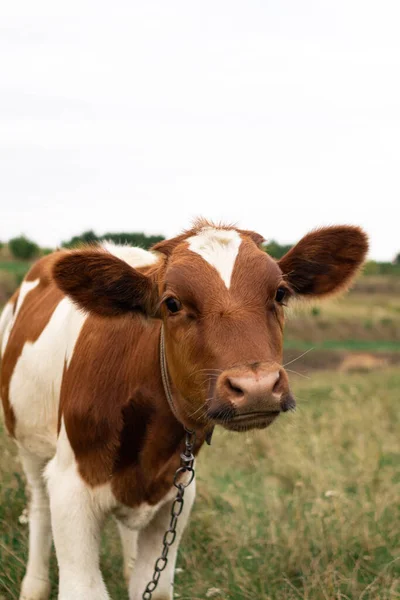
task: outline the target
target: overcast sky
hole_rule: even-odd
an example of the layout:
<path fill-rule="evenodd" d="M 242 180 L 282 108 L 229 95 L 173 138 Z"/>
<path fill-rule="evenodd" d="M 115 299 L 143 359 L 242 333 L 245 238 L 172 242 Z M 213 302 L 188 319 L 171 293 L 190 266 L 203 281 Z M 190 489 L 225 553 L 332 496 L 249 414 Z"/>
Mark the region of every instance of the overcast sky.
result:
<path fill-rule="evenodd" d="M 236 223 L 283 242 L 294 242 L 315 226 L 338 223 L 362 224 L 371 236 L 371 257 L 390 261 L 400 249 L 400 1 L 396 0 L 271 0 L 135 1 L 71 0 L 61 3 L 50 0 L 3 0 L 0 10 L 0 241 L 23 232 L 43 245 L 54 245 L 88 228 L 100 233 L 125 230 L 175 235 L 197 215 Z"/>

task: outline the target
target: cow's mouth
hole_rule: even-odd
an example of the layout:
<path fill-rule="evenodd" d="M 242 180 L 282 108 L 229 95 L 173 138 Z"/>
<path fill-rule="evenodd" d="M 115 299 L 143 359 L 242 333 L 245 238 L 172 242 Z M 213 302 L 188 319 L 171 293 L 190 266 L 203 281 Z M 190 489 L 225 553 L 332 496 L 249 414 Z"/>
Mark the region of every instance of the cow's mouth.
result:
<path fill-rule="evenodd" d="M 227 429 L 233 431 L 245 431 L 253 429 L 262 429 L 268 427 L 277 417 L 280 413 L 280 411 L 262 411 L 245 413 L 238 414 L 228 419 L 216 419 L 217 423 L 220 424 Z"/>

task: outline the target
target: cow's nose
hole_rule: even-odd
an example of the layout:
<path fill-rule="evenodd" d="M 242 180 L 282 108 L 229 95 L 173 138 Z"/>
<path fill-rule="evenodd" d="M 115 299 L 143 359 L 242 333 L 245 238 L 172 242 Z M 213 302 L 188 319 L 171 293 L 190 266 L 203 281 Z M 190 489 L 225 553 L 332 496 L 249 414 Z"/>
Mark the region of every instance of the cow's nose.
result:
<path fill-rule="evenodd" d="M 234 398 L 236 404 L 240 404 L 242 400 L 245 401 L 251 399 L 263 399 L 270 396 L 274 393 L 274 389 L 278 387 L 280 376 L 280 371 L 275 371 L 270 373 L 257 376 L 252 374 L 241 376 L 227 376 L 225 380 L 225 384 L 230 396 Z"/>
<path fill-rule="evenodd" d="M 273 368 L 255 370 L 250 368 L 240 369 L 234 369 L 221 375 L 219 381 L 217 388 L 219 398 L 223 401 L 227 401 L 236 408 L 239 412 L 266 411 L 278 412 L 293 409 L 295 405 L 294 399 L 290 393 L 288 378 L 285 370 L 277 365 Z"/>

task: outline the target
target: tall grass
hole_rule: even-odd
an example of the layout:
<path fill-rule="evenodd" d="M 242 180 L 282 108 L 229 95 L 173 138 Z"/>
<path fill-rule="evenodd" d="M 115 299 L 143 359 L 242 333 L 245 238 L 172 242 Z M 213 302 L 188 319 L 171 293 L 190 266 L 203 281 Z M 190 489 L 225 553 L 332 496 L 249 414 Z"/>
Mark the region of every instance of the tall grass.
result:
<path fill-rule="evenodd" d="M 400 375 L 397 371 L 387 370 L 382 372 L 356 375 L 321 372 L 308 379 L 298 380 L 293 386 L 299 402 L 296 414 L 282 416 L 269 430 L 239 435 L 217 430 L 211 447 L 204 448 L 198 460 L 198 496 L 191 521 L 180 550 L 174 597 L 183 600 L 198 600 L 210 597 L 233 600 L 390 600 L 400 598 L 400 410 L 399 401 Z M 0 439 L 0 462 L 3 485 L 0 492 L 0 597 L 12 600 L 18 599 L 18 584 L 23 574 L 27 543 L 27 528 L 17 520 L 26 503 L 20 469 L 9 441 L 3 435 Z M 112 599 L 126 599 L 118 541 L 113 524 L 109 523 L 105 532 L 102 553 L 102 566 Z M 53 562 L 52 576 L 55 583 L 52 598 L 56 598 L 56 568 Z"/>

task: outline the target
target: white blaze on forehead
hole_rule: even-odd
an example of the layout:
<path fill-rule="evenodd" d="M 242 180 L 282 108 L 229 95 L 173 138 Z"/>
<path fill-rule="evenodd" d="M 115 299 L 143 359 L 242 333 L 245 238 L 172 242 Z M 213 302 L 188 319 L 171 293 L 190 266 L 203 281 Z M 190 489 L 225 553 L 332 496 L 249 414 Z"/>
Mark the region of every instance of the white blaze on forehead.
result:
<path fill-rule="evenodd" d="M 196 252 L 198 254 L 218 271 L 227 288 L 229 288 L 234 267 L 241 243 L 242 239 L 237 231 L 233 230 L 216 229 L 211 227 L 206 227 L 200 231 L 197 235 L 188 238 L 189 248 L 192 252 Z"/>

